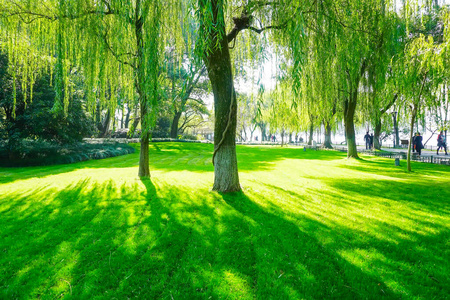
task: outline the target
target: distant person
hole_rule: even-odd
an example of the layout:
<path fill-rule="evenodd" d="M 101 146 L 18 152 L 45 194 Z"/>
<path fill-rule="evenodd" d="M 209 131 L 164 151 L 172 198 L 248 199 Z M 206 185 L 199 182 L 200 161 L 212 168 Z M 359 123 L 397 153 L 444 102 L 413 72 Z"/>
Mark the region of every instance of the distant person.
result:
<path fill-rule="evenodd" d="M 442 147 L 445 151 L 445 155 L 448 155 L 446 147 L 446 139 L 444 133 L 443 135 L 443 131 L 441 131 L 437 138 L 438 146 L 437 151 L 437 155 L 439 155 L 439 151 Z"/>
<path fill-rule="evenodd" d="M 412 152 L 414 153 L 416 150 L 416 142 L 415 142 L 417 134 L 415 134 L 412 139 Z"/>
<path fill-rule="evenodd" d="M 367 131 L 365 137 L 364 135 L 364 139 L 366 148 L 367 151 L 370 147 L 370 138 L 369 131 Z"/>
<path fill-rule="evenodd" d="M 423 139 L 423 138 L 418 131 L 413 139 L 414 143 L 414 147 L 419 155 L 421 155 L 421 151 L 424 147 L 422 143 Z"/>
<path fill-rule="evenodd" d="M 370 149 L 373 149 L 374 138 L 373 133 L 370 135 Z"/>

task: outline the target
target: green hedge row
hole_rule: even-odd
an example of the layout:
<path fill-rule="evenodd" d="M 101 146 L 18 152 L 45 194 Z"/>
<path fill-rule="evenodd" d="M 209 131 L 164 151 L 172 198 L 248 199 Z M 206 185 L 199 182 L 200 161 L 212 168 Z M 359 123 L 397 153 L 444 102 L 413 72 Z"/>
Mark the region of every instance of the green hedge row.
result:
<path fill-rule="evenodd" d="M 32 142 L 27 142 L 20 150 L 20 151 L 11 155 L 6 146 L 0 144 L 0 167 L 13 167 L 36 166 L 74 163 L 84 161 L 95 159 L 101 159 L 134 153 L 136 149 L 126 144 L 113 144 L 109 143 L 101 144 L 96 144 L 82 143 L 74 145 L 58 145 L 46 143 Z"/>

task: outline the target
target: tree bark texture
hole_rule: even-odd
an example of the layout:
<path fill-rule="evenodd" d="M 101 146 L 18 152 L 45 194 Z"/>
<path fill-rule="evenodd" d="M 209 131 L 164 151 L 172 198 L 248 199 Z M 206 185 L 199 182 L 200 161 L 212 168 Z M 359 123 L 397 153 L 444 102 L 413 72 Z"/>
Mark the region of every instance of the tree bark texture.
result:
<path fill-rule="evenodd" d="M 111 121 L 111 116 L 109 108 L 108 110 L 104 120 L 102 120 L 104 121 L 99 123 L 99 130 L 100 128 L 99 136 L 100 138 L 104 138 L 107 137 Z"/>
<path fill-rule="evenodd" d="M 237 104 L 233 81 L 230 55 L 228 45 L 228 38 L 224 35 L 219 35 L 216 31 L 211 31 L 210 36 L 210 44 L 215 45 L 217 41 L 220 47 L 213 47 L 205 54 L 205 61 L 214 96 L 215 119 L 214 138 L 214 142 L 215 156 L 213 157 L 214 169 L 214 181 L 213 190 L 221 192 L 232 192 L 241 190 L 238 173 L 235 138 L 236 138 L 237 114 Z M 223 24 L 217 20 L 223 20 L 223 10 L 218 0 L 211 0 L 213 15 L 213 21 L 217 24 Z M 224 32 L 224 28 L 220 28 L 218 32 Z"/>
<path fill-rule="evenodd" d="M 137 4 L 135 20 L 135 30 L 137 50 L 137 68 L 135 69 L 136 75 L 136 85 L 137 93 L 139 97 L 141 126 L 142 128 L 141 135 L 140 158 L 138 175 L 139 177 L 148 178 L 150 177 L 149 160 L 149 136 L 148 125 L 146 121 L 148 118 L 148 107 L 147 98 L 144 92 L 145 73 L 143 60 L 144 60 L 143 26 L 143 21 L 138 14 L 138 6 L 140 6 L 140 1 L 138 0 Z"/>
<path fill-rule="evenodd" d="M 381 132 L 382 125 L 381 120 L 378 116 L 375 122 L 374 135 L 374 140 L 373 138 L 374 144 L 374 148 L 378 150 L 381 150 L 380 136 Z"/>
<path fill-rule="evenodd" d="M 314 126 L 312 122 L 310 123 L 309 132 L 309 136 L 308 145 L 310 145 L 311 147 L 313 140 L 313 138 Z"/>
<path fill-rule="evenodd" d="M 178 136 L 178 131 L 179 121 L 181 117 L 181 112 L 176 111 L 172 121 L 171 128 L 170 138 L 176 139 Z"/>
<path fill-rule="evenodd" d="M 332 149 L 333 148 L 331 142 L 331 126 L 330 122 L 325 122 L 325 129 L 324 142 L 323 146 L 328 149 Z"/>
<path fill-rule="evenodd" d="M 344 103 L 344 119 L 345 129 L 347 144 L 347 158 L 359 158 L 357 151 L 356 139 L 355 138 L 354 116 L 356 108 L 357 100 L 357 90 L 352 92 L 349 98 L 346 99 Z"/>

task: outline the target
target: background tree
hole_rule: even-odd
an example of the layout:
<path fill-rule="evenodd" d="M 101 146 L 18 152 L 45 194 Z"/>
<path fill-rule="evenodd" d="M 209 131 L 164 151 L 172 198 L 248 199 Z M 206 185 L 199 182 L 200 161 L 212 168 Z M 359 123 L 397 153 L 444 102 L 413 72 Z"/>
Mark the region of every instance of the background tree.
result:
<path fill-rule="evenodd" d="M 55 101 L 54 110 L 62 110 L 67 116 L 71 91 L 67 81 L 69 65 L 80 66 L 86 78 L 87 103 L 90 110 L 94 111 L 96 98 L 106 102 L 105 91 L 110 91 L 111 98 L 107 100 L 114 104 L 116 92 L 121 89 L 128 94 L 127 99 L 133 99 L 136 93 L 139 100 L 140 118 L 142 128 L 139 176 L 149 177 L 148 145 L 151 127 L 154 123 L 158 104 L 159 48 L 161 44 L 160 26 L 162 18 L 166 24 L 176 26 L 180 18 L 178 12 L 179 5 L 172 5 L 175 1 L 148 1 L 144 0 L 128 1 L 93 0 L 55 1 L 38 2 L 28 0 L 0 1 L 2 47 L 8 48 L 11 63 L 15 65 L 23 61 L 21 72 L 24 85 L 31 89 L 33 85 L 33 70 L 46 68 L 50 65 L 55 64 Z M 57 58 L 35 62 L 26 55 L 28 49 L 39 52 L 38 57 Z"/>
<path fill-rule="evenodd" d="M 410 108 L 410 133 L 407 161 L 407 165 L 408 171 L 412 171 L 410 162 L 411 158 L 412 141 L 414 133 L 414 127 L 419 108 L 425 106 L 429 103 L 434 101 L 433 89 L 435 89 L 439 83 L 443 63 L 441 53 L 442 50 L 435 46 L 431 36 L 426 37 L 421 35 L 409 42 L 405 50 L 403 59 L 398 65 L 397 73 L 402 74 L 400 81 L 402 89 L 404 104 Z"/>
<path fill-rule="evenodd" d="M 3 118 L 0 119 L 0 136 L 8 141 L 7 148 L 11 159 L 18 159 L 23 155 L 22 148 L 22 142 L 25 140 L 38 141 L 45 141 L 60 144 L 73 144 L 81 141 L 83 137 L 93 134 L 94 130 L 92 116 L 88 115 L 85 110 L 85 101 L 79 75 L 73 73 L 69 78 L 69 83 L 74 90 L 74 95 L 73 99 L 69 104 L 72 113 L 67 117 L 61 112 L 52 112 L 55 101 L 55 92 L 51 84 L 49 75 L 40 75 L 36 77 L 33 89 L 33 98 L 28 102 L 19 101 L 14 109 L 13 88 L 13 77 L 8 72 L 8 57 L 4 54 L 0 54 L 0 83 L 2 87 L 0 91 L 0 110 L 3 114 Z M 16 93 L 18 97 L 23 97 L 22 87 L 16 83 L 18 86 Z"/>

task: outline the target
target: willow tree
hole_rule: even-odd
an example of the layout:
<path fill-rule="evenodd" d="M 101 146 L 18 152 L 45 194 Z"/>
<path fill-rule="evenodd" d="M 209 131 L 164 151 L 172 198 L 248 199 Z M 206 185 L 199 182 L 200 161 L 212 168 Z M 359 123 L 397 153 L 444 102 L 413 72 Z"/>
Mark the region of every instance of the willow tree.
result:
<path fill-rule="evenodd" d="M 10 70 L 14 76 L 19 78 L 30 94 L 28 98 L 25 93 L 24 101 L 32 101 L 31 93 L 35 74 L 43 70 L 50 73 L 54 71 L 54 83 L 56 94 L 54 112 L 67 114 L 72 91 L 67 78 L 70 72 L 82 72 L 86 79 L 86 90 L 89 110 L 94 111 L 97 98 L 114 112 L 117 102 L 117 94 L 126 95 L 126 99 L 138 98 L 142 131 L 139 170 L 139 177 L 150 177 L 148 148 L 152 125 L 154 124 L 158 101 L 159 55 L 163 39 L 160 28 L 162 21 L 169 28 L 178 28 L 181 8 L 177 1 L 139 0 L 132 1 L 124 0 L 50 0 L 46 1 L 24 0 L 1 0 L 0 5 L 0 13 L 1 47 L 6 49 L 15 68 Z M 105 90 L 111 97 L 105 97 Z"/>
<path fill-rule="evenodd" d="M 385 17 L 395 13 L 392 9 L 392 2 L 381 0 L 369 0 L 365 1 L 352 2 L 346 5 L 353 13 L 346 18 L 350 28 L 341 27 L 342 33 L 338 42 L 338 63 L 340 67 L 340 77 L 343 84 L 342 89 L 345 94 L 343 103 L 345 128 L 348 150 L 347 157 L 358 157 L 356 146 L 354 122 L 354 118 L 361 92 L 365 90 L 360 87 L 367 86 L 368 70 L 375 65 L 379 64 L 377 54 L 379 53 L 378 49 L 384 46 L 390 40 L 385 28 L 389 28 L 390 19 Z M 354 46 L 350 48 L 347 47 L 348 42 Z M 345 4 L 342 10 L 342 14 L 345 10 Z"/>
<path fill-rule="evenodd" d="M 302 68 L 301 80 L 301 84 L 298 98 L 302 109 L 303 120 L 308 120 L 310 124 L 310 141 L 313 131 L 313 121 L 316 120 L 316 125 L 323 124 L 325 130 L 323 147 L 328 148 L 332 148 L 331 141 L 331 133 L 332 129 L 335 124 L 336 114 L 338 110 L 338 102 L 340 98 L 340 93 L 336 79 L 335 57 L 333 40 L 326 34 L 327 28 L 322 21 L 318 18 L 314 27 L 307 35 L 312 38 L 309 40 L 310 46 L 306 55 L 307 59 Z"/>
<path fill-rule="evenodd" d="M 411 154 L 414 129 L 414 125 L 420 108 L 430 107 L 433 102 L 437 101 L 434 92 L 439 85 L 441 81 L 444 70 L 444 59 L 447 55 L 447 44 L 435 45 L 432 36 L 418 35 L 420 36 L 409 42 L 404 52 L 403 60 L 399 62 L 397 71 L 401 74 L 400 84 L 402 89 L 404 105 L 409 108 L 411 117 L 410 122 L 410 134 L 407 161 L 407 169 L 411 172 Z"/>
<path fill-rule="evenodd" d="M 235 138 L 236 134 L 237 108 L 236 94 L 233 79 L 232 61 L 229 48 L 239 43 L 238 38 L 239 33 L 245 30 L 260 34 L 269 30 L 281 30 L 280 36 L 284 33 L 294 31 L 289 31 L 290 26 L 297 26 L 295 32 L 299 32 L 301 26 L 297 25 L 302 23 L 301 14 L 313 1 L 290 1 L 282 0 L 274 2 L 248 1 L 198 0 L 196 13 L 200 23 L 200 31 L 197 48 L 205 63 L 214 95 L 215 122 L 213 163 L 215 167 L 214 185 L 213 190 L 227 192 L 240 190 L 236 153 Z M 279 37 L 273 36 L 273 42 L 280 42 Z M 249 51 L 254 47 L 241 47 Z M 296 34 L 295 39 L 302 38 Z M 258 24 L 254 20 L 259 20 Z"/>
<path fill-rule="evenodd" d="M 279 132 L 281 136 L 281 146 L 283 146 L 285 142 L 285 136 L 297 130 L 300 116 L 299 112 L 300 108 L 295 98 L 292 88 L 292 80 L 284 79 L 279 82 L 273 91 L 266 93 L 266 108 L 261 113 L 262 119 L 266 121 L 269 126 L 271 132 L 275 133 Z"/>

